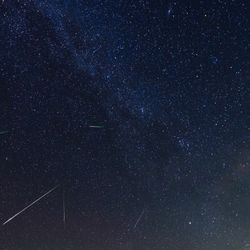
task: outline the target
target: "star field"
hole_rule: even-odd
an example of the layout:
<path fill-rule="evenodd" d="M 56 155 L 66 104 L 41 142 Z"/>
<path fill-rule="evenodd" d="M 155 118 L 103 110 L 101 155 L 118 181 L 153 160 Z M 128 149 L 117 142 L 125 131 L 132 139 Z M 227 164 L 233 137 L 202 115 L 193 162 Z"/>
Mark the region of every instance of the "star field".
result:
<path fill-rule="evenodd" d="M 0 3 L 0 108 L 0 162 L 1 166 L 0 183 L 0 216 L 2 224 L 22 209 L 57 185 L 59 187 L 0 229 L 0 249 L 11 250 L 102 250 L 247 250 L 250 243 L 250 83 L 250 5 L 247 1 L 221 0 L 204 1 L 126 0 L 18 1 L 8 0 Z"/>

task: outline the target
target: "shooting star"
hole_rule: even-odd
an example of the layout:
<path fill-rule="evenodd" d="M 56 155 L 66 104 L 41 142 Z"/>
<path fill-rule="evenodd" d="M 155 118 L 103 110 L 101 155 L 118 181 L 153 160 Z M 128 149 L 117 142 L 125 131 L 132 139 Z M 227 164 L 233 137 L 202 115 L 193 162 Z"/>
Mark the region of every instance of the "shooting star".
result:
<path fill-rule="evenodd" d="M 65 229 L 66 222 L 66 218 L 65 205 L 65 193 L 63 189 L 63 221 L 64 227 Z"/>
<path fill-rule="evenodd" d="M 10 131 L 0 131 L 0 135 L 3 135 L 8 133 Z"/>
<path fill-rule="evenodd" d="M 133 228 L 135 230 L 137 226 L 145 212 L 145 209 L 143 209 L 135 224 Z"/>
<path fill-rule="evenodd" d="M 19 215 L 25 211 L 39 201 L 43 198 L 48 195 L 60 186 L 59 185 L 55 186 L 55 187 L 51 189 L 43 195 L 34 201 L 23 209 L 10 218 L 2 224 L 3 226 L 10 222 L 12 220 Z"/>
<path fill-rule="evenodd" d="M 104 126 L 98 125 L 90 125 L 89 128 L 95 128 L 99 129 L 104 128 Z"/>

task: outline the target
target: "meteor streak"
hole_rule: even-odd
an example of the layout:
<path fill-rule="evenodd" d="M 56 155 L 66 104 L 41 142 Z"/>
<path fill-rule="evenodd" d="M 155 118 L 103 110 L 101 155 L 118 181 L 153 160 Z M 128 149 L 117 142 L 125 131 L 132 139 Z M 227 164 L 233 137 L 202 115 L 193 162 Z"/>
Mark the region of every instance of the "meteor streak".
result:
<path fill-rule="evenodd" d="M 23 209 L 14 215 L 2 224 L 2 225 L 6 225 L 8 223 L 16 217 L 25 211 L 36 203 L 43 198 L 48 195 L 60 186 L 59 185 L 55 186 L 55 187 L 51 189 L 43 195 L 34 201 Z"/>
<path fill-rule="evenodd" d="M 95 128 L 99 129 L 104 128 L 104 126 L 98 125 L 90 125 L 89 128 Z"/>
<path fill-rule="evenodd" d="M 8 133 L 10 131 L 0 131 L 0 135 L 3 135 Z"/>
<path fill-rule="evenodd" d="M 135 224 L 134 227 L 135 230 L 142 217 L 144 215 L 145 209 L 143 209 Z"/>
<path fill-rule="evenodd" d="M 65 193 L 63 189 L 63 221 L 64 227 L 65 229 L 66 222 L 66 218 L 65 205 Z"/>

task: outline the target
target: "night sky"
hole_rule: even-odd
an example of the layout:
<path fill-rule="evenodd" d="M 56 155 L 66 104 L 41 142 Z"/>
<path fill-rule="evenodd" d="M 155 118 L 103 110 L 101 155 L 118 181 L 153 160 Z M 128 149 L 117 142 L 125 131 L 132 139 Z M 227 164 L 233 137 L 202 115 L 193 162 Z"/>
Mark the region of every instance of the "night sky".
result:
<path fill-rule="evenodd" d="M 250 6 L 249 1 L 231 0 L 178 1 L 156 0 L 39 0 L 1 0 L 0 5 L 0 217 L 0 250 L 245 250 L 250 249 Z M 3 226 L 8 219 L 56 186 L 57 188 Z"/>

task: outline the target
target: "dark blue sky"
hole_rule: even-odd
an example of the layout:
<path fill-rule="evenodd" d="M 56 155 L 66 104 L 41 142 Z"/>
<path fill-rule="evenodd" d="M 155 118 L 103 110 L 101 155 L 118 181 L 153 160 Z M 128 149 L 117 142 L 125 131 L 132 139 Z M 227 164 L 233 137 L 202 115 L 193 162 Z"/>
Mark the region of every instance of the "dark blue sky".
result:
<path fill-rule="evenodd" d="M 250 241 L 250 156 L 250 70 L 250 4 L 246 1 L 155 1 L 151 0 L 89 1 L 76 0 L 68 1 L 8 1 L 1 2 L 0 15 L 0 84 L 0 160 L 1 166 L 0 185 L 0 217 L 3 222 L 58 184 L 59 188 L 0 229 L 0 246 L 9 250 L 57 249 L 120 250 L 209 250 L 225 250 L 246 249 Z M 66 212 L 66 225 L 63 224 L 62 194 L 64 189 L 65 194 Z"/>

